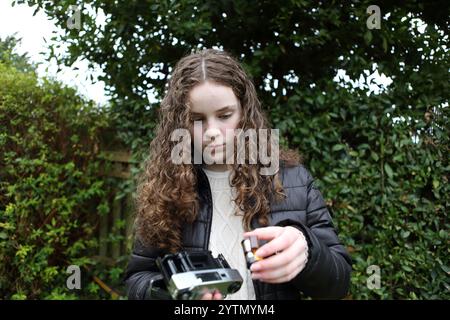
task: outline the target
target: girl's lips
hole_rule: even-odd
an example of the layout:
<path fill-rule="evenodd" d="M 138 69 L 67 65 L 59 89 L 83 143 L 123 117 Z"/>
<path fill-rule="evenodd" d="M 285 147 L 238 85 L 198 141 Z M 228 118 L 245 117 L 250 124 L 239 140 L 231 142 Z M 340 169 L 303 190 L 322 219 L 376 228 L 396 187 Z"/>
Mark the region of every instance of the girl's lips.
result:
<path fill-rule="evenodd" d="M 209 148 L 213 149 L 213 150 L 220 147 L 224 146 L 224 144 L 220 144 L 222 145 L 217 145 L 209 146 Z"/>

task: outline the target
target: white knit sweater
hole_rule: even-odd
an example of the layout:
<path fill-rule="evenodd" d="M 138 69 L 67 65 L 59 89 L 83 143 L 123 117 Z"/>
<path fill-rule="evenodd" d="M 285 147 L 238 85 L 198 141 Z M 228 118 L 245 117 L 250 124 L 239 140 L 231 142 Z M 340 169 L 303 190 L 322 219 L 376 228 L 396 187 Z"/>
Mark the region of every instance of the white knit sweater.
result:
<path fill-rule="evenodd" d="M 235 213 L 237 206 L 233 200 L 236 194 L 234 189 L 230 184 L 230 178 L 231 170 L 220 172 L 203 169 L 207 176 L 211 187 L 213 206 L 213 212 L 209 249 L 215 258 L 221 252 L 231 267 L 238 270 L 244 280 L 241 289 L 237 292 L 226 297 L 225 300 L 255 300 L 255 296 L 253 284 L 250 272 L 247 268 L 245 259 L 241 244 L 242 237 L 244 230 L 242 224 L 242 215 L 236 216 Z"/>

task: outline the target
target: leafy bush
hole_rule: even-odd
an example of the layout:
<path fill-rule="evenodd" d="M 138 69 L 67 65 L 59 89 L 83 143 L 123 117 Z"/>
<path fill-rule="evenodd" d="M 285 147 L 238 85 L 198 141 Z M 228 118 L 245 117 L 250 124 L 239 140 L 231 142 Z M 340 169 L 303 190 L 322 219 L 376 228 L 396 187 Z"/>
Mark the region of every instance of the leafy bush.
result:
<path fill-rule="evenodd" d="M 317 183 L 327 201 L 342 240 L 348 247 L 354 261 L 350 297 L 354 299 L 450 299 L 449 274 L 449 227 L 448 214 L 450 189 L 448 180 L 450 168 L 448 158 L 449 148 L 448 115 L 449 109 L 437 98 L 429 103 L 441 107 L 429 108 L 424 104 L 416 103 L 408 113 L 400 103 L 396 108 L 392 107 L 392 92 L 369 96 L 360 92 L 351 92 L 338 86 L 326 87 L 326 96 L 315 90 L 298 94 L 302 107 L 297 109 L 295 116 L 289 116 L 289 110 L 277 108 L 271 112 L 276 126 L 282 128 L 283 136 L 292 139 L 306 157 L 306 162 L 317 179 Z M 367 282 L 373 274 L 367 271 L 372 264 L 380 267 L 380 289 L 367 286 Z"/>
<path fill-rule="evenodd" d="M 92 103 L 78 96 L 75 91 L 56 82 L 37 78 L 34 73 L 25 73 L 0 62 L 0 292 L 0 298 L 5 299 L 72 299 L 83 297 L 102 297 L 96 291 L 95 284 L 85 277 L 84 267 L 92 266 L 95 261 L 90 257 L 97 247 L 96 228 L 99 216 L 97 212 L 108 213 L 108 181 L 98 175 L 100 163 L 96 158 L 98 151 L 98 135 L 100 130 L 108 126 L 108 115 Z M 66 288 L 67 268 L 70 264 L 82 267 L 83 282 L 82 291 L 70 291 Z"/>

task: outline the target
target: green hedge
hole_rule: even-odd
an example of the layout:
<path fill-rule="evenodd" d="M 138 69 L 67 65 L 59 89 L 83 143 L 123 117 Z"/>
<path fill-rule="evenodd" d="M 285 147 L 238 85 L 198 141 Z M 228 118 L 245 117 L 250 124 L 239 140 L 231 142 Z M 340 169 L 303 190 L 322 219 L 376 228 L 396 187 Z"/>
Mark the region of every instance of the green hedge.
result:
<path fill-rule="evenodd" d="M 106 180 L 98 176 L 100 162 L 96 160 L 99 131 L 109 125 L 106 113 L 96 108 L 94 104 L 78 96 L 74 90 L 55 82 L 37 78 L 34 73 L 23 73 L 0 62 L 0 299 L 73 299 L 82 297 L 102 298 L 99 288 L 92 280 L 84 267 L 95 268 L 95 260 L 91 258 L 99 244 L 95 236 L 99 215 L 108 213 L 109 187 Z M 69 291 L 66 287 L 66 268 L 72 264 L 81 266 L 83 287 L 80 291 Z M 103 275 L 112 270 L 118 272 L 113 268 L 108 268 Z"/>
<path fill-rule="evenodd" d="M 450 169 L 448 158 L 449 150 L 448 107 L 443 106 L 427 111 L 427 106 L 419 101 L 408 113 L 404 108 L 392 108 L 392 92 L 368 96 L 363 92 L 353 91 L 335 85 L 325 88 L 326 94 L 314 89 L 299 91 L 289 108 L 275 108 L 271 114 L 276 127 L 281 128 L 285 140 L 290 139 L 306 157 L 305 162 L 317 179 L 317 183 L 328 203 L 341 238 L 348 247 L 354 261 L 350 298 L 357 299 L 379 298 L 388 299 L 450 299 L 449 274 L 449 225 L 448 214 L 450 189 L 448 181 Z M 371 274 L 366 270 L 372 264 L 380 267 L 380 289 L 370 289 L 366 283 Z M 441 103 L 436 97 L 435 101 L 427 101 L 432 105 Z M 398 120 L 402 116 L 408 120 Z M 301 108 L 296 107 L 300 100 Z M 396 101 L 398 105 L 406 102 Z"/>

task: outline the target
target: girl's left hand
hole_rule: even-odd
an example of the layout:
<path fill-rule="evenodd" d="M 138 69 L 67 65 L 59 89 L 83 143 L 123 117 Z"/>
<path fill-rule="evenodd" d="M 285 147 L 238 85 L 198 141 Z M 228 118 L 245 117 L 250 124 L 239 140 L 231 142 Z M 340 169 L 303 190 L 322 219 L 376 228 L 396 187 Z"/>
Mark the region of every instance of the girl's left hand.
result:
<path fill-rule="evenodd" d="M 259 228 L 243 234 L 244 238 L 252 236 L 257 236 L 258 240 L 269 240 L 269 242 L 260 247 L 256 252 L 256 255 L 265 259 L 255 262 L 251 266 L 252 278 L 269 283 L 282 283 L 290 281 L 302 271 L 307 263 L 308 253 L 308 247 L 307 242 L 302 232 L 297 228 L 289 226 L 284 227 L 274 226 Z"/>

